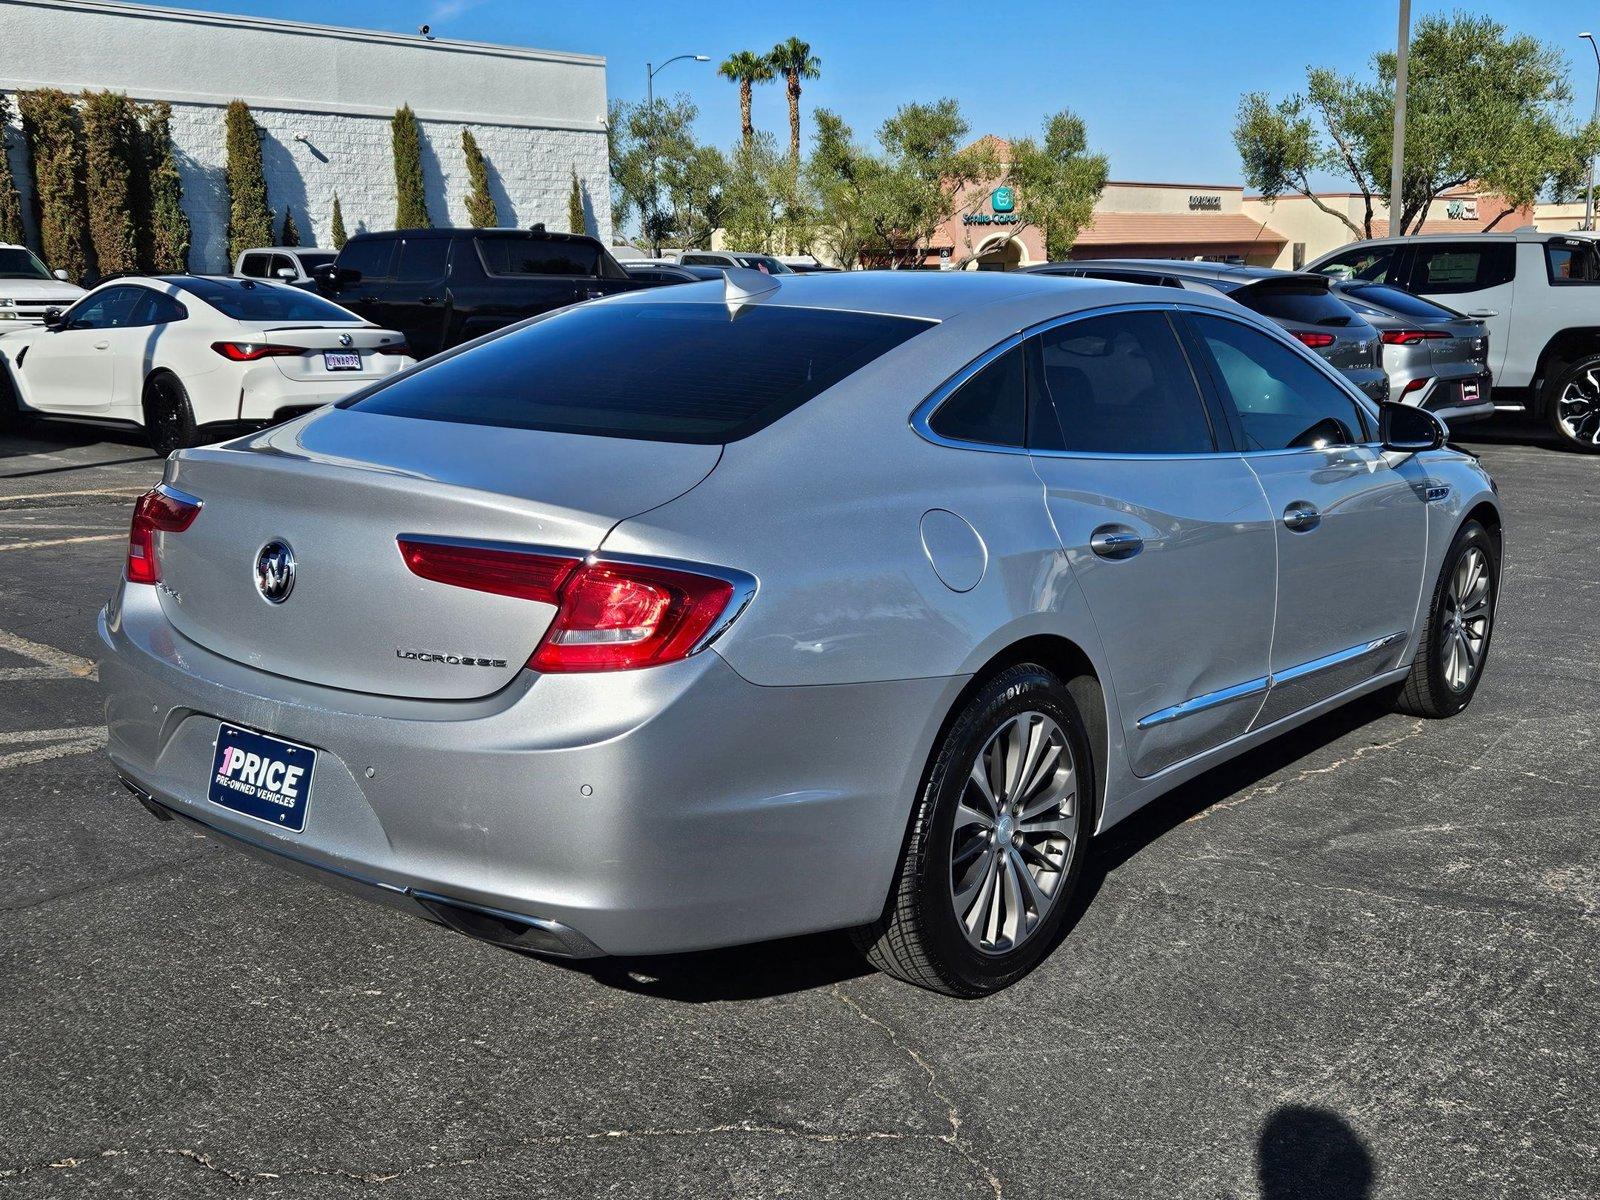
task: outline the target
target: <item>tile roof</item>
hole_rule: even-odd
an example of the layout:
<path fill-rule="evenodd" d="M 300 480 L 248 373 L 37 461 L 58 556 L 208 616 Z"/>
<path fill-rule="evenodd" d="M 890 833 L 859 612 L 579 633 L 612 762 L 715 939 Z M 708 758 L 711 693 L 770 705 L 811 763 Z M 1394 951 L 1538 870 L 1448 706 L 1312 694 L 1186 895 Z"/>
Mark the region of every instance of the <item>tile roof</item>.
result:
<path fill-rule="evenodd" d="M 1286 244 L 1287 239 L 1271 229 L 1239 213 L 1149 213 L 1101 212 L 1078 234 L 1076 245 L 1134 245 L 1157 244 L 1191 245 L 1256 243 L 1266 246 Z"/>

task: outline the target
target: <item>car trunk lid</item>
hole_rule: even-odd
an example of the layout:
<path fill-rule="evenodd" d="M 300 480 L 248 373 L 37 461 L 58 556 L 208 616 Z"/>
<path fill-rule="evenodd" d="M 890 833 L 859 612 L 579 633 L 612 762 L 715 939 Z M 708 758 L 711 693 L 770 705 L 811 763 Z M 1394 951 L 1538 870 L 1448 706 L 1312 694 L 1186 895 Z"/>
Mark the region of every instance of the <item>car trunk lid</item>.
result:
<path fill-rule="evenodd" d="M 721 447 L 482 427 L 333 409 L 269 430 L 237 448 L 192 450 L 174 458 L 168 482 L 202 501 L 202 513 L 182 534 L 157 534 L 162 609 L 178 632 L 211 651 L 284 677 L 368 693 L 434 699 L 464 699 L 490 694 L 507 684 L 525 664 L 555 613 L 552 605 L 433 582 L 410 572 L 396 542 L 404 535 L 527 546 L 579 558 L 596 549 L 615 523 L 667 502 L 701 482 L 717 463 Z M 293 556 L 293 586 L 280 603 L 269 602 L 257 582 L 257 561 L 266 546 L 283 545 Z"/>
<path fill-rule="evenodd" d="M 405 337 L 397 331 L 354 325 L 344 328 L 333 326 L 286 326 L 263 329 L 260 341 L 273 346 L 296 348 L 299 354 L 274 354 L 272 360 L 287 378 L 300 382 L 327 382 L 372 378 L 393 373 L 405 348 Z"/>
<path fill-rule="evenodd" d="M 1437 330 L 1449 334 L 1444 338 L 1431 338 L 1426 341 L 1432 363 L 1437 366 L 1465 363 L 1473 363 L 1488 371 L 1488 332 L 1482 322 L 1470 319 L 1458 319 L 1427 326 L 1429 330 Z"/>

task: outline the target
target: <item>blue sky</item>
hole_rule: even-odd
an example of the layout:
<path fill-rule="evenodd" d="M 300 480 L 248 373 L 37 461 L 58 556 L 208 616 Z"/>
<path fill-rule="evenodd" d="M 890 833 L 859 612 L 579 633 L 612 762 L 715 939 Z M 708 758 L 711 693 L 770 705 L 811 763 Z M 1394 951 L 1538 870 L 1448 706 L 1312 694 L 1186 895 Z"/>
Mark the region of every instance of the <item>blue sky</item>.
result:
<path fill-rule="evenodd" d="M 645 64 L 685 52 L 710 55 L 711 63 L 677 62 L 656 78 L 659 93 L 687 92 L 700 106 L 700 137 L 730 146 L 738 133 L 737 89 L 714 74 L 717 62 L 736 49 L 764 50 L 792 34 L 809 41 L 822 62 L 823 78 L 805 85 L 803 113 L 821 105 L 837 110 L 864 137 L 902 102 L 957 97 L 974 131 L 1010 136 L 1038 131 L 1045 114 L 1067 106 L 1086 119 L 1092 144 L 1110 156 L 1112 178 L 1197 183 L 1237 182 L 1241 171 L 1229 133 L 1239 93 L 1260 88 L 1281 96 L 1301 84 L 1307 64 L 1362 68 L 1375 50 L 1392 44 L 1396 30 L 1396 0 L 1343 0 L 1314 4 L 1294 0 L 1148 0 L 1139 4 L 1069 0 L 886 0 L 804 4 L 774 0 L 578 3 L 519 0 L 347 0 L 336 6 L 310 0 L 165 0 L 178 6 L 411 32 L 425 20 L 442 36 L 599 54 L 608 59 L 608 91 L 613 98 L 643 99 Z M 1593 54 L 1576 36 L 1590 22 L 1600 34 L 1600 4 L 1590 9 L 1571 0 L 1497 0 L 1473 4 L 1414 1 L 1414 16 L 1463 7 L 1492 14 L 1511 28 L 1556 44 L 1569 55 L 1579 107 L 1587 113 L 1595 79 Z M 781 84 L 757 88 L 755 122 L 786 140 L 786 105 Z"/>

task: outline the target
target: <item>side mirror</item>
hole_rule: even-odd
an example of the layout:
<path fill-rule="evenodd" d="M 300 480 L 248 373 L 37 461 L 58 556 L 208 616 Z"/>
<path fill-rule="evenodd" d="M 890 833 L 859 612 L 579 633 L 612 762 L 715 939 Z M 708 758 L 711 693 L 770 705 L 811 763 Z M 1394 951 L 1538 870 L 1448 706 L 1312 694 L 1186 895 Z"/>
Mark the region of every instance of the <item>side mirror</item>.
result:
<path fill-rule="evenodd" d="M 297 272 L 290 268 L 279 268 L 274 273 L 277 278 L 286 281 L 292 281 L 298 278 Z"/>
<path fill-rule="evenodd" d="M 52 307 L 45 310 L 43 317 L 43 324 L 48 328 L 53 330 L 59 327 L 63 316 L 63 310 L 58 307 Z"/>
<path fill-rule="evenodd" d="M 1420 408 L 1393 402 L 1380 403 L 1380 438 L 1384 449 L 1407 453 L 1416 453 L 1438 449 L 1444 445 L 1447 431 L 1442 421 L 1433 414 Z"/>
<path fill-rule="evenodd" d="M 52 273 L 56 279 L 63 282 L 70 282 L 68 274 L 64 269 L 57 269 Z"/>

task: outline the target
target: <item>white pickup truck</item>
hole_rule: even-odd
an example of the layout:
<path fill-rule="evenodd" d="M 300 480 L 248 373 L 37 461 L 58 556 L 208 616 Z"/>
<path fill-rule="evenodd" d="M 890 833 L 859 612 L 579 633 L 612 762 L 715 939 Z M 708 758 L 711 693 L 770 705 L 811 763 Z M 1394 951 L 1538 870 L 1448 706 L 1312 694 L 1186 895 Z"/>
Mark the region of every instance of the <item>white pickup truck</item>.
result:
<path fill-rule="evenodd" d="M 1385 282 L 1483 321 L 1489 330 L 1489 358 L 1496 409 L 1526 410 L 1549 426 L 1569 448 L 1600 454 L 1600 247 L 1591 236 L 1558 234 L 1523 228 L 1503 233 L 1417 236 L 1359 241 L 1315 260 L 1306 270 L 1342 278 Z"/>
<path fill-rule="evenodd" d="M 23 324 L 42 324 L 47 311 L 53 308 L 67 308 L 84 293 L 84 289 L 66 281 L 66 272 L 58 271 L 52 274 L 41 260 L 23 246 L 0 243 L 0 333 Z"/>

